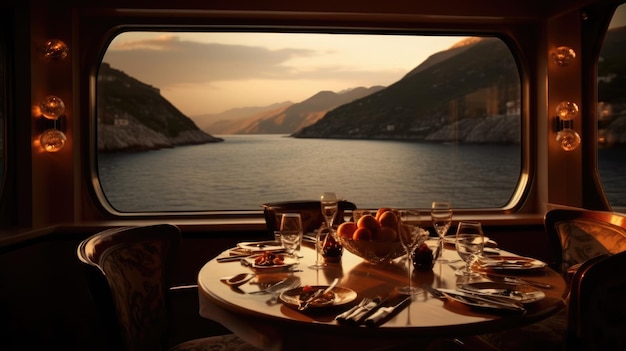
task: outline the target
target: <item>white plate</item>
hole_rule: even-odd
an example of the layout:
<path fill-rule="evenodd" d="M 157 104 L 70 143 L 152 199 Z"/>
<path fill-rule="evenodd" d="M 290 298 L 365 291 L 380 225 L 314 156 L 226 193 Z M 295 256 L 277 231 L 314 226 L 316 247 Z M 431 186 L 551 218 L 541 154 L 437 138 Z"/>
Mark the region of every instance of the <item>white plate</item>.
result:
<path fill-rule="evenodd" d="M 271 252 L 276 251 L 280 251 L 284 250 L 281 244 L 274 241 L 257 241 L 253 242 L 241 242 L 237 244 L 237 247 L 243 250 L 253 253 L 257 253 L 271 251 Z"/>
<path fill-rule="evenodd" d="M 283 264 L 275 265 L 257 265 L 255 262 L 256 258 L 261 255 L 255 255 L 247 257 L 242 259 L 247 263 L 246 265 L 256 273 L 268 273 L 276 271 L 277 272 L 284 271 L 288 268 L 297 264 L 299 264 L 297 260 L 293 258 L 283 256 Z"/>
<path fill-rule="evenodd" d="M 521 313 L 526 310 L 518 303 L 512 301 L 507 303 L 503 298 L 500 302 L 487 299 L 481 299 L 481 297 L 460 291 L 456 291 L 449 289 L 439 289 L 449 301 L 460 303 L 474 308 L 485 309 L 502 312 L 509 312 Z"/>
<path fill-rule="evenodd" d="M 473 293 L 483 295 L 509 299 L 513 301 L 525 304 L 537 302 L 545 298 L 545 294 L 543 291 L 528 285 L 513 284 L 496 282 L 475 282 L 461 285 L 460 288 Z"/>
<path fill-rule="evenodd" d="M 531 270 L 543 268 L 548 264 L 533 258 L 517 256 L 487 256 L 489 257 L 481 256 L 476 262 L 480 269 L 495 270 Z"/>
<path fill-rule="evenodd" d="M 336 286 L 331 290 L 334 294 L 334 298 L 331 303 L 316 304 L 315 301 L 309 305 L 309 308 L 316 308 L 337 306 L 346 304 L 354 301 L 357 297 L 357 293 L 350 289 Z M 282 292 L 279 297 L 283 302 L 291 307 L 297 308 L 300 303 L 299 295 L 303 292 L 304 287 L 299 287 Z M 329 286 L 310 286 L 314 289 L 325 289 Z"/>

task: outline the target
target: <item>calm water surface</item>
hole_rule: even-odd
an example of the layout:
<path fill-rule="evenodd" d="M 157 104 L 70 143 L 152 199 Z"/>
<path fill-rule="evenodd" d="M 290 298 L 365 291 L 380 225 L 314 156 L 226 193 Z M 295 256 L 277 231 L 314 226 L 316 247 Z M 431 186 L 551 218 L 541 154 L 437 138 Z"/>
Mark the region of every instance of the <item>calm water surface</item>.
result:
<path fill-rule="evenodd" d="M 296 139 L 278 135 L 227 135 L 224 142 L 137 153 L 99 154 L 99 178 L 106 197 L 113 207 L 122 212 L 153 211 L 243 210 L 258 209 L 262 203 L 291 200 L 317 200 L 323 191 L 332 191 L 364 208 L 393 207 L 429 207 L 433 200 L 451 200 L 454 207 L 499 207 L 507 203 L 517 184 L 520 171 L 520 150 L 518 145 L 476 145 L 428 144 L 387 141 Z"/>

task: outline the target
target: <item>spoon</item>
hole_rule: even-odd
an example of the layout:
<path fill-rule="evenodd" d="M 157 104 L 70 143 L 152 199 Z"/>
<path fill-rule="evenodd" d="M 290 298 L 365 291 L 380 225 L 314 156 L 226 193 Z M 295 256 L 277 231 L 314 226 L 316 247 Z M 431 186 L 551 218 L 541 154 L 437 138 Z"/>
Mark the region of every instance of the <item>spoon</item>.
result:
<path fill-rule="evenodd" d="M 251 273 L 239 273 L 241 274 L 233 275 L 235 276 L 221 278 L 220 280 L 226 284 L 232 286 L 238 286 L 243 284 L 247 282 L 255 276 L 255 274 Z"/>

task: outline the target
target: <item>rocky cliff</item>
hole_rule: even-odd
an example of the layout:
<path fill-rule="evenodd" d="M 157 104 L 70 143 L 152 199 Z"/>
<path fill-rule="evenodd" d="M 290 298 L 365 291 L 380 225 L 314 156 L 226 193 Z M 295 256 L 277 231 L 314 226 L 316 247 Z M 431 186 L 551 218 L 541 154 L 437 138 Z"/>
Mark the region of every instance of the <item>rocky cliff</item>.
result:
<path fill-rule="evenodd" d="M 157 88 L 145 84 L 127 75 L 123 72 L 112 68 L 107 64 L 103 62 L 98 77 L 98 121 L 97 125 L 98 139 L 98 150 L 103 152 L 118 151 L 136 151 L 160 149 L 183 145 L 199 144 L 224 141 L 223 139 L 214 137 L 200 130 L 191 119 L 187 117 L 162 96 Z"/>

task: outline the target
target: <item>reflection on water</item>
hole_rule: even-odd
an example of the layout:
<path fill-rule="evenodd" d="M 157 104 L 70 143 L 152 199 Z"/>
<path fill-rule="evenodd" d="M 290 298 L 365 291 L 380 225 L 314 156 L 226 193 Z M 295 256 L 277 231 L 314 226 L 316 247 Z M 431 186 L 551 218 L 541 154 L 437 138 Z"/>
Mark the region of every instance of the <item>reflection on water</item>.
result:
<path fill-rule="evenodd" d="M 317 200 L 323 191 L 334 191 L 340 196 L 356 203 L 359 208 L 398 207 L 429 207 L 433 200 L 451 200 L 455 207 L 499 207 L 506 204 L 516 187 L 520 171 L 520 149 L 518 145 L 475 145 L 433 144 L 387 141 L 296 139 L 277 135 L 235 136 L 228 135 L 223 143 L 190 146 L 149 152 L 122 154 L 99 154 L 99 177 L 106 197 L 117 210 L 125 212 L 145 211 L 260 210 L 260 204 L 270 201 L 303 200 Z"/>

